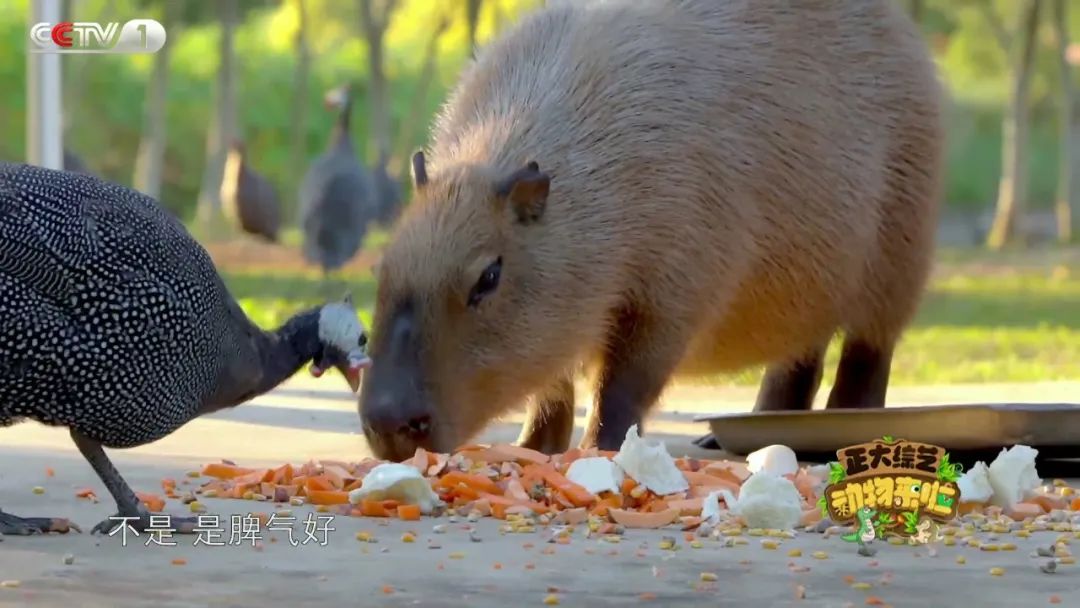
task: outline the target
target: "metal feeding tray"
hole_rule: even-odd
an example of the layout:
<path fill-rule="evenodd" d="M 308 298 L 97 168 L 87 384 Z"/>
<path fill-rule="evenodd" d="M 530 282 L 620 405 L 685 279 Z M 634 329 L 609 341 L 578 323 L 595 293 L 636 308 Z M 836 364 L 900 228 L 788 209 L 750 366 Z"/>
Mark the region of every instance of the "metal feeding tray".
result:
<path fill-rule="evenodd" d="M 915 406 L 860 410 L 852 409 L 762 412 L 699 416 L 695 420 L 709 423 L 715 440 L 719 447 L 731 453 L 744 455 L 771 444 L 782 444 L 790 447 L 804 460 L 834 459 L 836 450 L 886 435 L 940 446 L 952 453 L 992 457 L 1004 447 L 1022 443 L 1040 450 L 1040 458 L 1080 458 L 1080 404 L 1009 403 L 1005 404 L 944 405 Z"/>

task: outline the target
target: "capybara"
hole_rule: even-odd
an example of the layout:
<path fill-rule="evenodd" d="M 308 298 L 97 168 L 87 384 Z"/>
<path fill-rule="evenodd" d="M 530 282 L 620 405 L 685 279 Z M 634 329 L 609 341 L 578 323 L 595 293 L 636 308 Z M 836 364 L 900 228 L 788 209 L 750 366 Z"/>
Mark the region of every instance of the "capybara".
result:
<path fill-rule="evenodd" d="M 446 452 L 468 440 L 493 419 L 528 401 L 530 410 L 519 442 L 548 453 L 567 449 L 573 427 L 573 377 L 582 369 L 593 372 L 596 398 L 581 445 L 617 450 L 630 426 L 641 421 L 675 374 L 714 374 L 767 364 L 757 410 L 809 408 L 820 383 L 824 352 L 832 336 L 844 332 L 843 351 L 827 407 L 883 407 L 894 345 L 915 313 L 932 261 L 942 159 L 941 87 L 919 31 L 893 0 L 611 0 L 549 7 L 528 16 L 477 55 L 437 118 L 428 152 L 413 155 L 414 198 L 379 263 L 371 354 L 373 361 L 358 404 L 366 435 L 377 456 L 404 459 L 417 447 Z"/>

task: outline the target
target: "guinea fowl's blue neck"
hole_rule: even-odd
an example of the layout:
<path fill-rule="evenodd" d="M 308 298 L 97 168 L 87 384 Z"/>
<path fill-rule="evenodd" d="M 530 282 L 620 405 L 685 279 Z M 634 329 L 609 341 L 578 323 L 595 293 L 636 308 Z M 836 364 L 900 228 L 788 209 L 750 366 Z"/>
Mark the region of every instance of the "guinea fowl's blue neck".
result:
<path fill-rule="evenodd" d="M 349 135 L 351 108 L 352 102 L 351 95 L 347 94 L 342 104 L 337 123 L 335 125 L 331 139 L 331 148 L 352 148 L 352 143 Z"/>
<path fill-rule="evenodd" d="M 304 365 L 312 360 L 319 352 L 318 326 L 321 308 L 313 308 L 295 315 L 279 328 L 266 334 L 266 340 L 260 349 L 262 368 L 262 376 L 255 394 L 262 394 L 273 389 L 292 376 Z"/>

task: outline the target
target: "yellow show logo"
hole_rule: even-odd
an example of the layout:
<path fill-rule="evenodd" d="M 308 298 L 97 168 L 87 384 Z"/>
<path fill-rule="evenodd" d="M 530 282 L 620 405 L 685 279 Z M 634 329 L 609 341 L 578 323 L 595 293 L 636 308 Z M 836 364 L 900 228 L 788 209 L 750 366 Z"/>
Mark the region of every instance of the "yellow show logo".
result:
<path fill-rule="evenodd" d="M 958 483 L 962 467 L 951 462 L 945 449 L 933 445 L 903 440 L 886 436 L 874 441 L 847 447 L 837 451 L 838 461 L 830 463 L 829 484 L 819 502 L 822 512 L 836 523 L 850 523 L 857 527 L 854 533 L 845 536 L 844 540 L 865 544 L 876 539 L 898 536 L 913 544 L 924 544 L 936 538 L 938 525 L 956 518 L 960 497 Z"/>

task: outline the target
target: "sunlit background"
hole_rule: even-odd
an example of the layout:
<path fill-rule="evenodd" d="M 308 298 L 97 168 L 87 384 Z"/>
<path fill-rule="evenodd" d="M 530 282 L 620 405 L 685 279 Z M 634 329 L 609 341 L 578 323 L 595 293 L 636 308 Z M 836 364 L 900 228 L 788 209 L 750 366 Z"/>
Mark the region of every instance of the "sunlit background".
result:
<path fill-rule="evenodd" d="M 393 226 L 371 226 L 363 250 L 329 281 L 302 260 L 295 220 L 298 185 L 311 161 L 326 148 L 336 114 L 322 105 L 327 90 L 351 81 L 358 87 L 350 131 L 365 165 L 375 166 L 382 150 L 388 155 L 387 175 L 400 181 L 408 202 L 407 157 L 427 139 L 430 121 L 470 55 L 473 41 L 481 46 L 543 0 L 326 0 L 69 0 L 63 4 L 64 20 L 108 22 L 151 16 L 168 31 L 167 49 L 156 55 L 64 55 L 64 149 L 89 172 L 155 195 L 207 245 L 237 298 L 257 322 L 272 326 L 293 311 L 349 288 L 369 319 L 374 286 L 369 267 Z M 897 352 L 892 375 L 895 384 L 1080 380 L 1080 249 L 1075 245 L 1080 193 L 1080 48 L 1080 8 L 1066 0 L 895 0 L 916 17 L 938 61 L 950 95 L 948 168 L 938 271 L 919 317 Z M 235 136 L 246 141 L 251 167 L 271 181 L 279 194 L 285 226 L 280 242 L 272 245 L 241 234 L 220 216 L 220 190 L 224 144 Z M 26 80 L 29 1 L 6 0 L 0 12 L 0 160 L 26 159 Z M 717 380 L 745 385 L 759 380 L 760 369 Z M 1003 152 L 1013 145 L 1020 158 L 1016 166 L 1002 165 Z"/>

